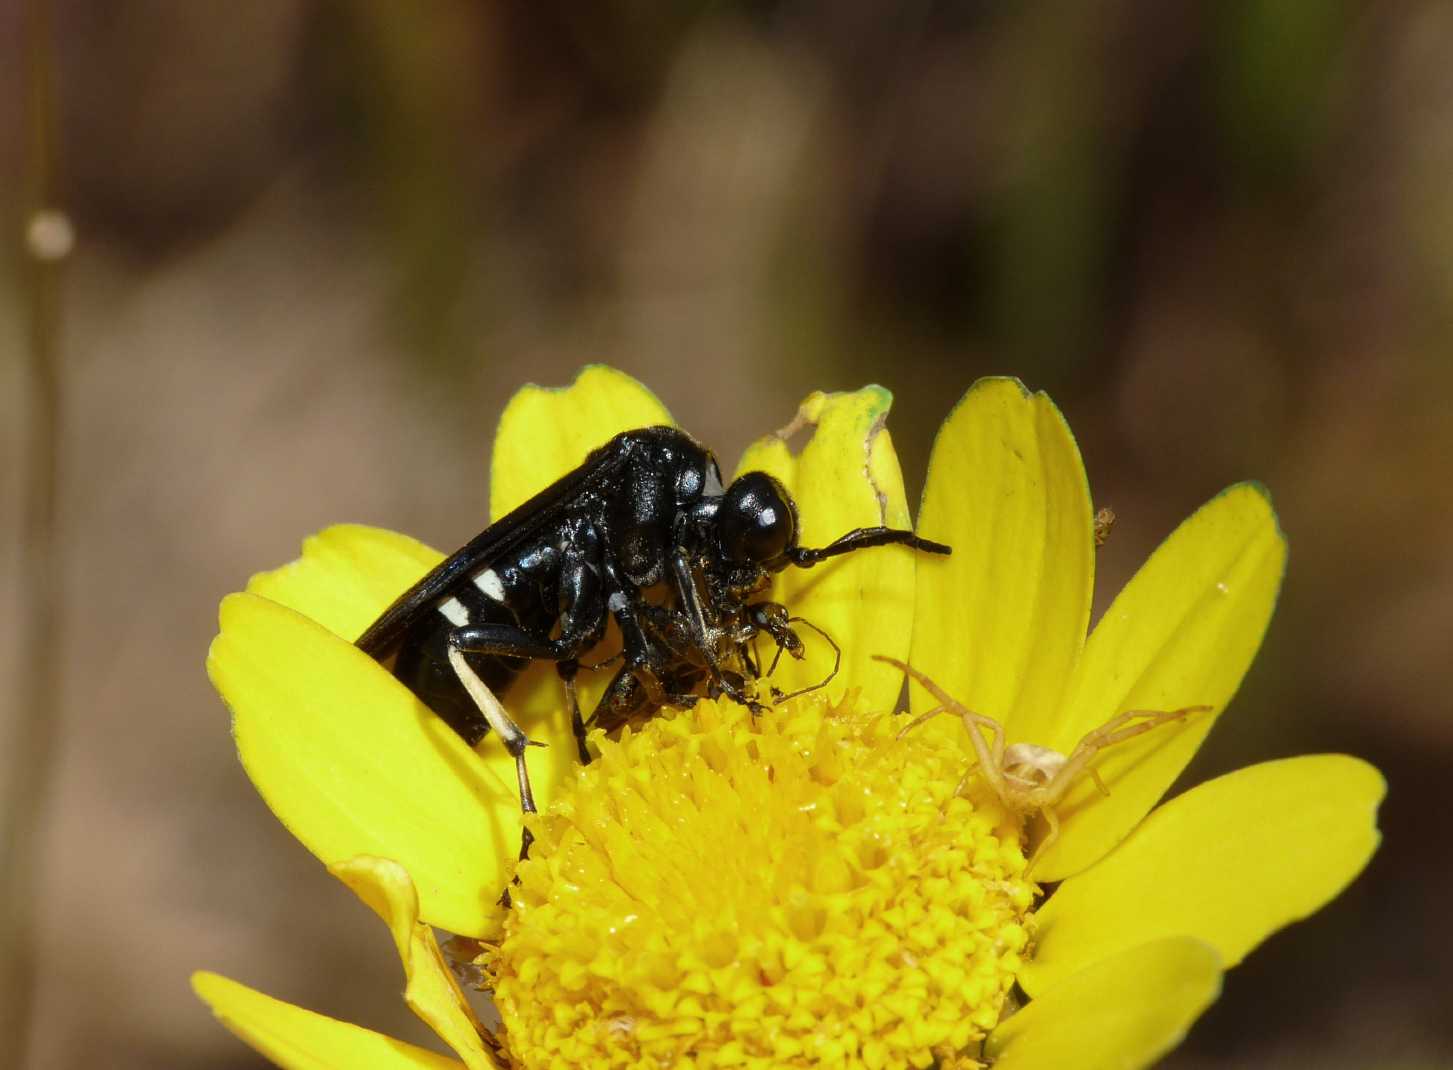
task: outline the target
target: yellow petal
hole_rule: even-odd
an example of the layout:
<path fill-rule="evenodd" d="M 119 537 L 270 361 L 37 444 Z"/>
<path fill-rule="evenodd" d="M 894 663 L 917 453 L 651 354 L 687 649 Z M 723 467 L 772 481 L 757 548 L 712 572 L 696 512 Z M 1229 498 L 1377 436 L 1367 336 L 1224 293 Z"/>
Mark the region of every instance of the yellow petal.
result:
<path fill-rule="evenodd" d="M 985 1049 L 996 1070 L 1127 1070 L 1147 1066 L 1180 1043 L 1192 1023 L 1219 995 L 1221 983 L 1220 961 L 1213 948 L 1189 938 L 1172 938 L 1137 946 L 1062 980 L 999 1026 L 988 1038 Z"/>
<path fill-rule="evenodd" d="M 1045 393 L 1030 394 L 1016 379 L 995 378 L 976 382 L 946 419 L 934 443 L 919 521 L 921 535 L 953 546 L 949 559 L 920 555 L 917 561 L 917 602 L 911 663 L 968 707 L 1002 722 L 1011 740 L 1045 743 L 1049 728 L 1061 715 L 1064 691 L 1082 647 L 1090 609 L 1094 567 L 1091 501 L 1081 456 L 1066 422 Z M 913 685 L 913 708 L 925 708 L 926 694 Z"/>
<path fill-rule="evenodd" d="M 872 386 L 850 393 L 813 393 L 803 403 L 788 435 L 804 424 L 814 428 L 801 452 L 793 455 L 782 433 L 765 436 L 746 450 L 737 471 L 763 470 L 782 481 L 797 502 L 800 522 L 799 541 L 802 546 L 821 547 L 857 527 L 884 525 L 903 530 L 911 526 L 899 464 L 885 425 L 892 395 L 882 387 Z M 889 666 L 870 660 L 875 653 L 906 658 L 913 613 L 914 551 L 891 545 L 849 553 L 808 570 L 789 567 L 776 578 L 770 597 L 825 631 L 842 649 L 842 667 L 826 691 L 836 702 L 850 685 L 861 687 L 865 707 L 890 709 L 897 700 L 902 676 Z M 783 657 L 771 683 L 784 692 L 816 684 L 828 676 L 835 661 L 830 645 L 807 628 L 798 627 L 808 651 L 802 662 Z"/>
<path fill-rule="evenodd" d="M 1214 710 L 1152 731 L 1102 752 L 1095 764 L 1111 793 L 1103 799 L 1087 777 L 1058 808 L 1063 832 L 1037 863 L 1037 880 L 1056 881 L 1086 868 L 1116 845 L 1152 807 L 1184 767 L 1238 687 L 1259 646 L 1273 610 L 1285 566 L 1286 546 L 1264 488 L 1249 483 L 1230 487 L 1182 523 L 1154 553 L 1115 600 L 1088 640 L 1061 726 L 1047 739 L 1033 740 L 1066 752 L 1087 732 L 1125 710 L 1167 710 L 1206 703 Z"/>
<path fill-rule="evenodd" d="M 212 972 L 194 973 L 191 986 L 227 1029 L 284 1070 L 355 1070 L 362 1067 L 384 1070 L 458 1070 L 462 1063 L 405 1042 L 280 1001 Z"/>
<path fill-rule="evenodd" d="M 1235 965 L 1271 933 L 1314 912 L 1340 892 L 1363 869 L 1380 840 L 1374 817 L 1386 785 L 1377 770 L 1356 758 L 1322 754 L 1259 764 L 1205 783 L 1154 811 L 1118 848 L 1092 868 L 1064 882 L 1038 913 L 1040 936 L 1035 956 L 1018 978 L 1032 996 L 1081 969 L 1139 943 L 1165 936 L 1191 935 L 1215 947 L 1227 968 Z"/>
<path fill-rule="evenodd" d="M 646 426 L 675 424 L 667 410 L 648 389 L 627 374 L 601 364 L 585 367 L 568 388 L 551 388 L 529 385 L 518 391 L 507 405 L 497 429 L 492 453 L 490 486 L 491 516 L 496 520 L 579 465 L 589 453 L 620 432 Z"/>
<path fill-rule="evenodd" d="M 362 525 L 336 525 L 304 540 L 301 558 L 279 568 L 253 576 L 246 590 L 301 612 L 351 643 L 404 591 L 442 560 L 444 555 L 405 535 Z M 574 772 L 576 750 L 570 730 L 568 713 L 562 705 L 562 688 L 552 665 L 538 664 L 529 666 L 501 697 L 511 714 L 532 738 L 551 745 L 531 753 L 530 767 L 539 800 L 550 798 L 549 786 Z M 482 745 L 486 761 L 507 780 L 514 781 L 513 763 L 493 739 Z M 588 712 L 609 678 L 587 673 L 581 677 L 584 707 Z"/>
<path fill-rule="evenodd" d="M 593 365 L 584 368 L 568 388 L 547 388 L 529 384 L 517 392 L 506 407 L 496 431 L 491 460 L 491 517 L 498 519 L 581 464 L 589 453 L 622 431 L 653 425 L 675 425 L 668 411 L 647 388 L 627 374 L 603 365 Z M 562 730 L 568 735 L 569 722 L 561 685 L 552 665 L 536 664 L 529 667 L 511 689 L 506 703 L 512 715 L 532 733 L 554 739 Z M 614 673 L 584 671 L 579 678 L 579 700 L 586 717 L 591 714 Z M 530 766 L 548 768 L 552 777 L 571 775 L 576 751 L 573 743 L 542 753 Z M 613 625 L 604 644 L 584 659 L 587 663 L 620 650 L 620 641 Z"/>
<path fill-rule="evenodd" d="M 417 891 L 405 868 L 388 859 L 364 856 L 329 866 L 330 872 L 351 888 L 390 927 L 406 976 L 405 1000 L 408 1006 L 463 1058 L 470 1070 L 486 1070 L 500 1065 L 482 1040 L 482 1028 L 439 951 L 432 927 L 419 919 Z"/>
<path fill-rule="evenodd" d="M 252 576 L 246 590 L 294 609 L 351 643 L 403 592 L 442 560 L 442 554 L 410 537 L 383 529 L 344 523 L 329 528 L 304 540 L 301 557 L 277 569 Z"/>
<path fill-rule="evenodd" d="M 368 853 L 396 859 L 417 880 L 423 918 L 455 932 L 472 935 L 485 933 L 517 851 L 520 826 L 513 776 L 501 777 L 371 658 L 294 611 L 249 593 L 225 598 L 220 611 L 221 633 L 214 641 L 206 664 L 213 683 L 231 710 L 240 757 L 255 786 L 279 819 L 321 860 L 330 864 Z"/>
<path fill-rule="evenodd" d="M 279 568 L 253 576 L 246 590 L 304 614 L 350 643 L 401 593 L 442 560 L 442 554 L 405 535 L 362 525 L 336 525 L 304 540 L 302 557 Z M 530 768 L 538 802 L 552 798 L 553 785 L 574 773 L 576 751 L 567 714 L 561 703 L 562 690 L 551 665 L 531 665 L 502 697 L 511 714 L 533 739 L 548 745 L 530 753 Z M 494 739 L 488 737 L 479 750 L 488 766 L 505 782 L 515 782 L 514 762 Z M 517 802 L 506 819 L 514 822 Z M 536 693 L 535 701 L 528 701 L 532 687 Z M 591 686 L 604 687 L 599 680 Z"/>

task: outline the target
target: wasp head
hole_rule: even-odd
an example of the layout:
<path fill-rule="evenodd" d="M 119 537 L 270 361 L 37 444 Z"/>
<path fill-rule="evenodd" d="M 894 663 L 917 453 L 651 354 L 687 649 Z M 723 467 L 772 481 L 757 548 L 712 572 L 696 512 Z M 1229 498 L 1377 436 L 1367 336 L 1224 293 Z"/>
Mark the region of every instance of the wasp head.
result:
<path fill-rule="evenodd" d="M 780 482 L 764 472 L 748 472 L 734 480 L 726 490 L 715 518 L 719 547 L 725 559 L 733 563 L 753 565 L 777 572 L 789 563 L 789 554 L 797 545 L 798 521 L 796 507 L 790 495 Z"/>

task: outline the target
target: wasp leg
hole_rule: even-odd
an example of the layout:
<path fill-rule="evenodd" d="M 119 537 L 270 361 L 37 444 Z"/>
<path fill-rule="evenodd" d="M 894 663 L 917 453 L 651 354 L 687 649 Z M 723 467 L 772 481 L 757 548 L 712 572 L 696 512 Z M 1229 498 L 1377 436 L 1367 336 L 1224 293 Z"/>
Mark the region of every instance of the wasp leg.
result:
<path fill-rule="evenodd" d="M 448 658 L 456 674 L 515 759 L 524 812 L 535 812 L 523 751 L 531 743 L 468 664 L 464 654 L 487 655 L 559 662 L 562 677 L 573 677 L 579 655 L 599 640 L 602 628 L 598 585 L 590 582 L 594 575 L 584 563 L 578 562 L 562 576 L 562 622 L 560 638 L 542 640 L 514 625 L 491 623 L 465 625 L 454 629 L 448 636 Z M 526 830 L 522 858 L 530 836 Z M 495 722 L 498 715 L 508 730 Z M 581 739 L 581 754 L 586 753 Z"/>
<path fill-rule="evenodd" d="M 588 723 L 610 732 L 626 723 L 631 717 L 648 704 L 648 691 L 628 665 L 620 669 L 611 680 L 592 713 Z"/>
<path fill-rule="evenodd" d="M 715 620 L 708 620 L 708 607 L 710 603 L 700 588 L 696 574 L 684 553 L 677 548 L 668 558 L 673 585 L 680 605 L 680 610 L 688 626 L 692 643 L 697 649 L 705 662 L 713 683 L 728 694 L 733 694 L 724 685 L 715 643 L 720 634 Z"/>
<path fill-rule="evenodd" d="M 692 643 L 704 661 L 711 686 L 737 703 L 748 708 L 753 715 L 767 712 L 769 708 L 751 698 L 736 680 L 731 679 L 721 666 L 719 646 L 726 638 L 709 608 L 711 604 L 698 583 L 697 576 L 685 554 L 678 548 L 669 555 L 668 560 L 673 587 L 677 595 L 682 613 L 688 625 Z"/>
<path fill-rule="evenodd" d="M 466 653 L 558 662 L 573 660 L 581 653 L 583 644 L 576 644 L 564 639 L 540 639 L 513 625 L 486 623 L 455 628 L 449 634 L 449 647 Z"/>
<path fill-rule="evenodd" d="M 573 556 L 560 576 L 559 634 L 557 638 L 540 638 L 515 625 L 492 622 L 463 625 L 450 632 L 448 641 L 451 652 L 456 649 L 465 653 L 559 662 L 562 677 L 573 677 L 579 656 L 600 640 L 604 630 L 604 606 L 598 577 L 587 555 L 572 551 Z"/>
<path fill-rule="evenodd" d="M 586 727 L 583 719 L 577 694 L 576 675 L 579 669 L 579 661 L 573 660 L 562 661 L 557 664 L 557 671 L 561 678 L 565 692 L 567 704 L 570 710 L 572 731 L 577 745 L 579 759 L 582 765 L 589 765 L 592 759 L 586 744 Z"/>
<path fill-rule="evenodd" d="M 627 593 L 631 588 L 618 586 L 606 601 L 608 612 L 616 620 L 622 636 L 624 666 L 614 679 L 591 718 L 593 724 L 601 710 L 622 702 L 625 692 L 635 690 L 624 682 L 623 676 L 632 676 L 641 690 L 640 698 L 632 697 L 627 705 L 631 708 L 616 724 L 621 723 L 642 704 L 657 708 L 668 703 L 668 698 L 662 678 L 666 663 L 657 645 L 647 633 L 653 608 L 637 595 Z M 607 564 L 608 580 L 613 583 L 619 582 L 615 571 Z M 609 696 L 617 690 L 618 698 L 608 701 Z"/>
<path fill-rule="evenodd" d="M 560 638 L 541 640 L 513 625 L 495 624 L 468 625 L 455 629 L 449 636 L 451 659 L 455 650 L 475 654 L 554 661 L 563 684 L 581 764 L 589 764 L 590 758 L 585 743 L 585 728 L 576 693 L 575 678 L 579 668 L 578 656 L 598 641 L 601 627 L 590 624 L 587 612 L 563 617 Z"/>
<path fill-rule="evenodd" d="M 584 532 L 577 532 L 566 549 L 560 576 L 557 611 L 560 623 L 559 637 L 542 639 L 514 625 L 498 623 L 467 624 L 449 633 L 451 659 L 455 650 L 469 653 L 554 661 L 564 685 L 579 756 L 584 765 L 591 761 L 585 744 L 585 731 L 575 692 L 575 680 L 580 655 L 600 640 L 604 627 L 605 609 L 597 560 L 599 556 L 595 541 Z"/>
<path fill-rule="evenodd" d="M 448 659 L 460 682 L 515 760 L 522 813 L 529 814 L 537 812 L 529 779 L 525 756 L 526 748 L 534 744 L 511 718 L 498 699 L 469 664 L 462 649 L 455 639 L 459 633 L 469 629 L 458 629 L 450 635 Z M 527 826 L 522 829 L 520 859 L 526 858 L 533 836 Z"/>

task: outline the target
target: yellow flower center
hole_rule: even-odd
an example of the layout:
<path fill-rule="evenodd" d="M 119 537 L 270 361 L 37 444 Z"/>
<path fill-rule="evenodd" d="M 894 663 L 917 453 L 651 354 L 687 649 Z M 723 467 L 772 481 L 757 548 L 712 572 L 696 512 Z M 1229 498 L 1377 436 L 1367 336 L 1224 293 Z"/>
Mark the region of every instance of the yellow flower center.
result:
<path fill-rule="evenodd" d="M 1026 951 L 1034 887 L 1026 880 L 1017 819 L 985 800 L 978 805 L 956 790 L 973 757 L 961 735 L 920 732 L 897 739 L 902 720 L 807 696 L 754 719 L 732 703 L 701 702 L 694 711 L 653 719 L 638 733 L 600 742 L 601 755 L 539 820 L 531 860 L 521 865 L 501 943 L 485 958 L 511 1059 L 517 1067 L 922 1067 L 971 1054 L 995 1023 Z"/>

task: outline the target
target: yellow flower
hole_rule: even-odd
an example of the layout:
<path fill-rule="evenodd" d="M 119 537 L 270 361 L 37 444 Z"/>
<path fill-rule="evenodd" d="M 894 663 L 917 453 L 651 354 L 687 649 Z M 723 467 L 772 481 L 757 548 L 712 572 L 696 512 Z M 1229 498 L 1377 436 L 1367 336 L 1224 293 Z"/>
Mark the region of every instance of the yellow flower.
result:
<path fill-rule="evenodd" d="M 494 903 L 511 874 L 520 829 L 510 760 L 491 738 L 473 752 L 349 641 L 440 555 L 404 537 L 363 527 L 335 527 L 307 541 L 303 556 L 225 600 L 208 672 L 230 707 L 243 764 L 276 815 L 390 926 L 406 972 L 406 1001 L 470 1067 L 976 1066 L 1142 1066 L 1175 1044 L 1219 990 L 1221 975 L 1274 930 L 1317 909 L 1351 880 L 1374 851 L 1381 776 L 1352 757 L 1316 756 L 1262 764 L 1199 786 L 1151 812 L 1234 693 L 1260 642 L 1278 590 L 1286 551 L 1264 491 L 1234 486 L 1196 512 L 1155 552 L 1086 639 L 1094 565 L 1092 508 L 1077 447 L 1054 406 L 1007 379 L 977 383 L 945 422 L 935 446 L 918 530 L 955 548 L 947 560 L 885 547 L 781 578 L 774 594 L 841 644 L 844 666 L 830 686 L 755 719 L 728 703 L 705 702 L 599 744 L 601 760 L 578 770 L 553 674 L 533 669 L 505 697 L 532 735 L 553 745 L 530 756 L 542 813 L 508 913 Z M 804 544 L 817 546 L 858 525 L 909 523 L 900 475 L 886 430 L 887 392 L 874 390 L 811 396 L 799 415 L 814 433 L 798 455 L 772 435 L 750 448 L 741 465 L 781 477 L 801 506 Z M 942 716 L 900 737 L 900 672 L 872 656 L 903 659 L 1017 741 L 1068 751 L 1090 731 L 1128 709 L 1212 708 L 1105 749 L 1093 762 L 1109 797 L 1083 777 L 1054 808 L 1063 830 L 1034 861 L 1033 879 L 1061 884 L 1037 906 L 1025 859 L 1045 834 L 995 797 L 960 720 Z M 523 390 L 506 410 L 495 444 L 491 510 L 496 517 L 576 464 L 612 432 L 670 418 L 645 390 L 621 374 L 594 367 L 566 391 Z M 272 999 L 213 974 L 197 974 L 195 988 L 232 1030 L 285 1067 L 442 1066 L 458 1062 Z M 435 943 L 432 925 L 486 941 L 480 958 L 505 1022 L 498 1040 L 482 1030 Z M 781 666 L 772 680 L 785 691 L 822 680 L 832 654 L 808 634 L 809 659 Z M 937 704 L 913 685 L 913 711 Z"/>
<path fill-rule="evenodd" d="M 921 734 L 898 740 L 899 718 L 816 697 L 796 700 L 757 719 L 724 703 L 704 703 L 688 715 L 656 718 L 638 735 L 603 743 L 601 757 L 536 828 L 539 853 L 522 866 L 501 943 L 482 957 L 505 1026 L 505 1045 L 521 1066 L 902 1067 L 975 1047 L 995 1024 L 1029 941 L 1026 920 L 1034 896 L 1015 828 L 1001 809 L 956 794 L 968 751 Z"/>

